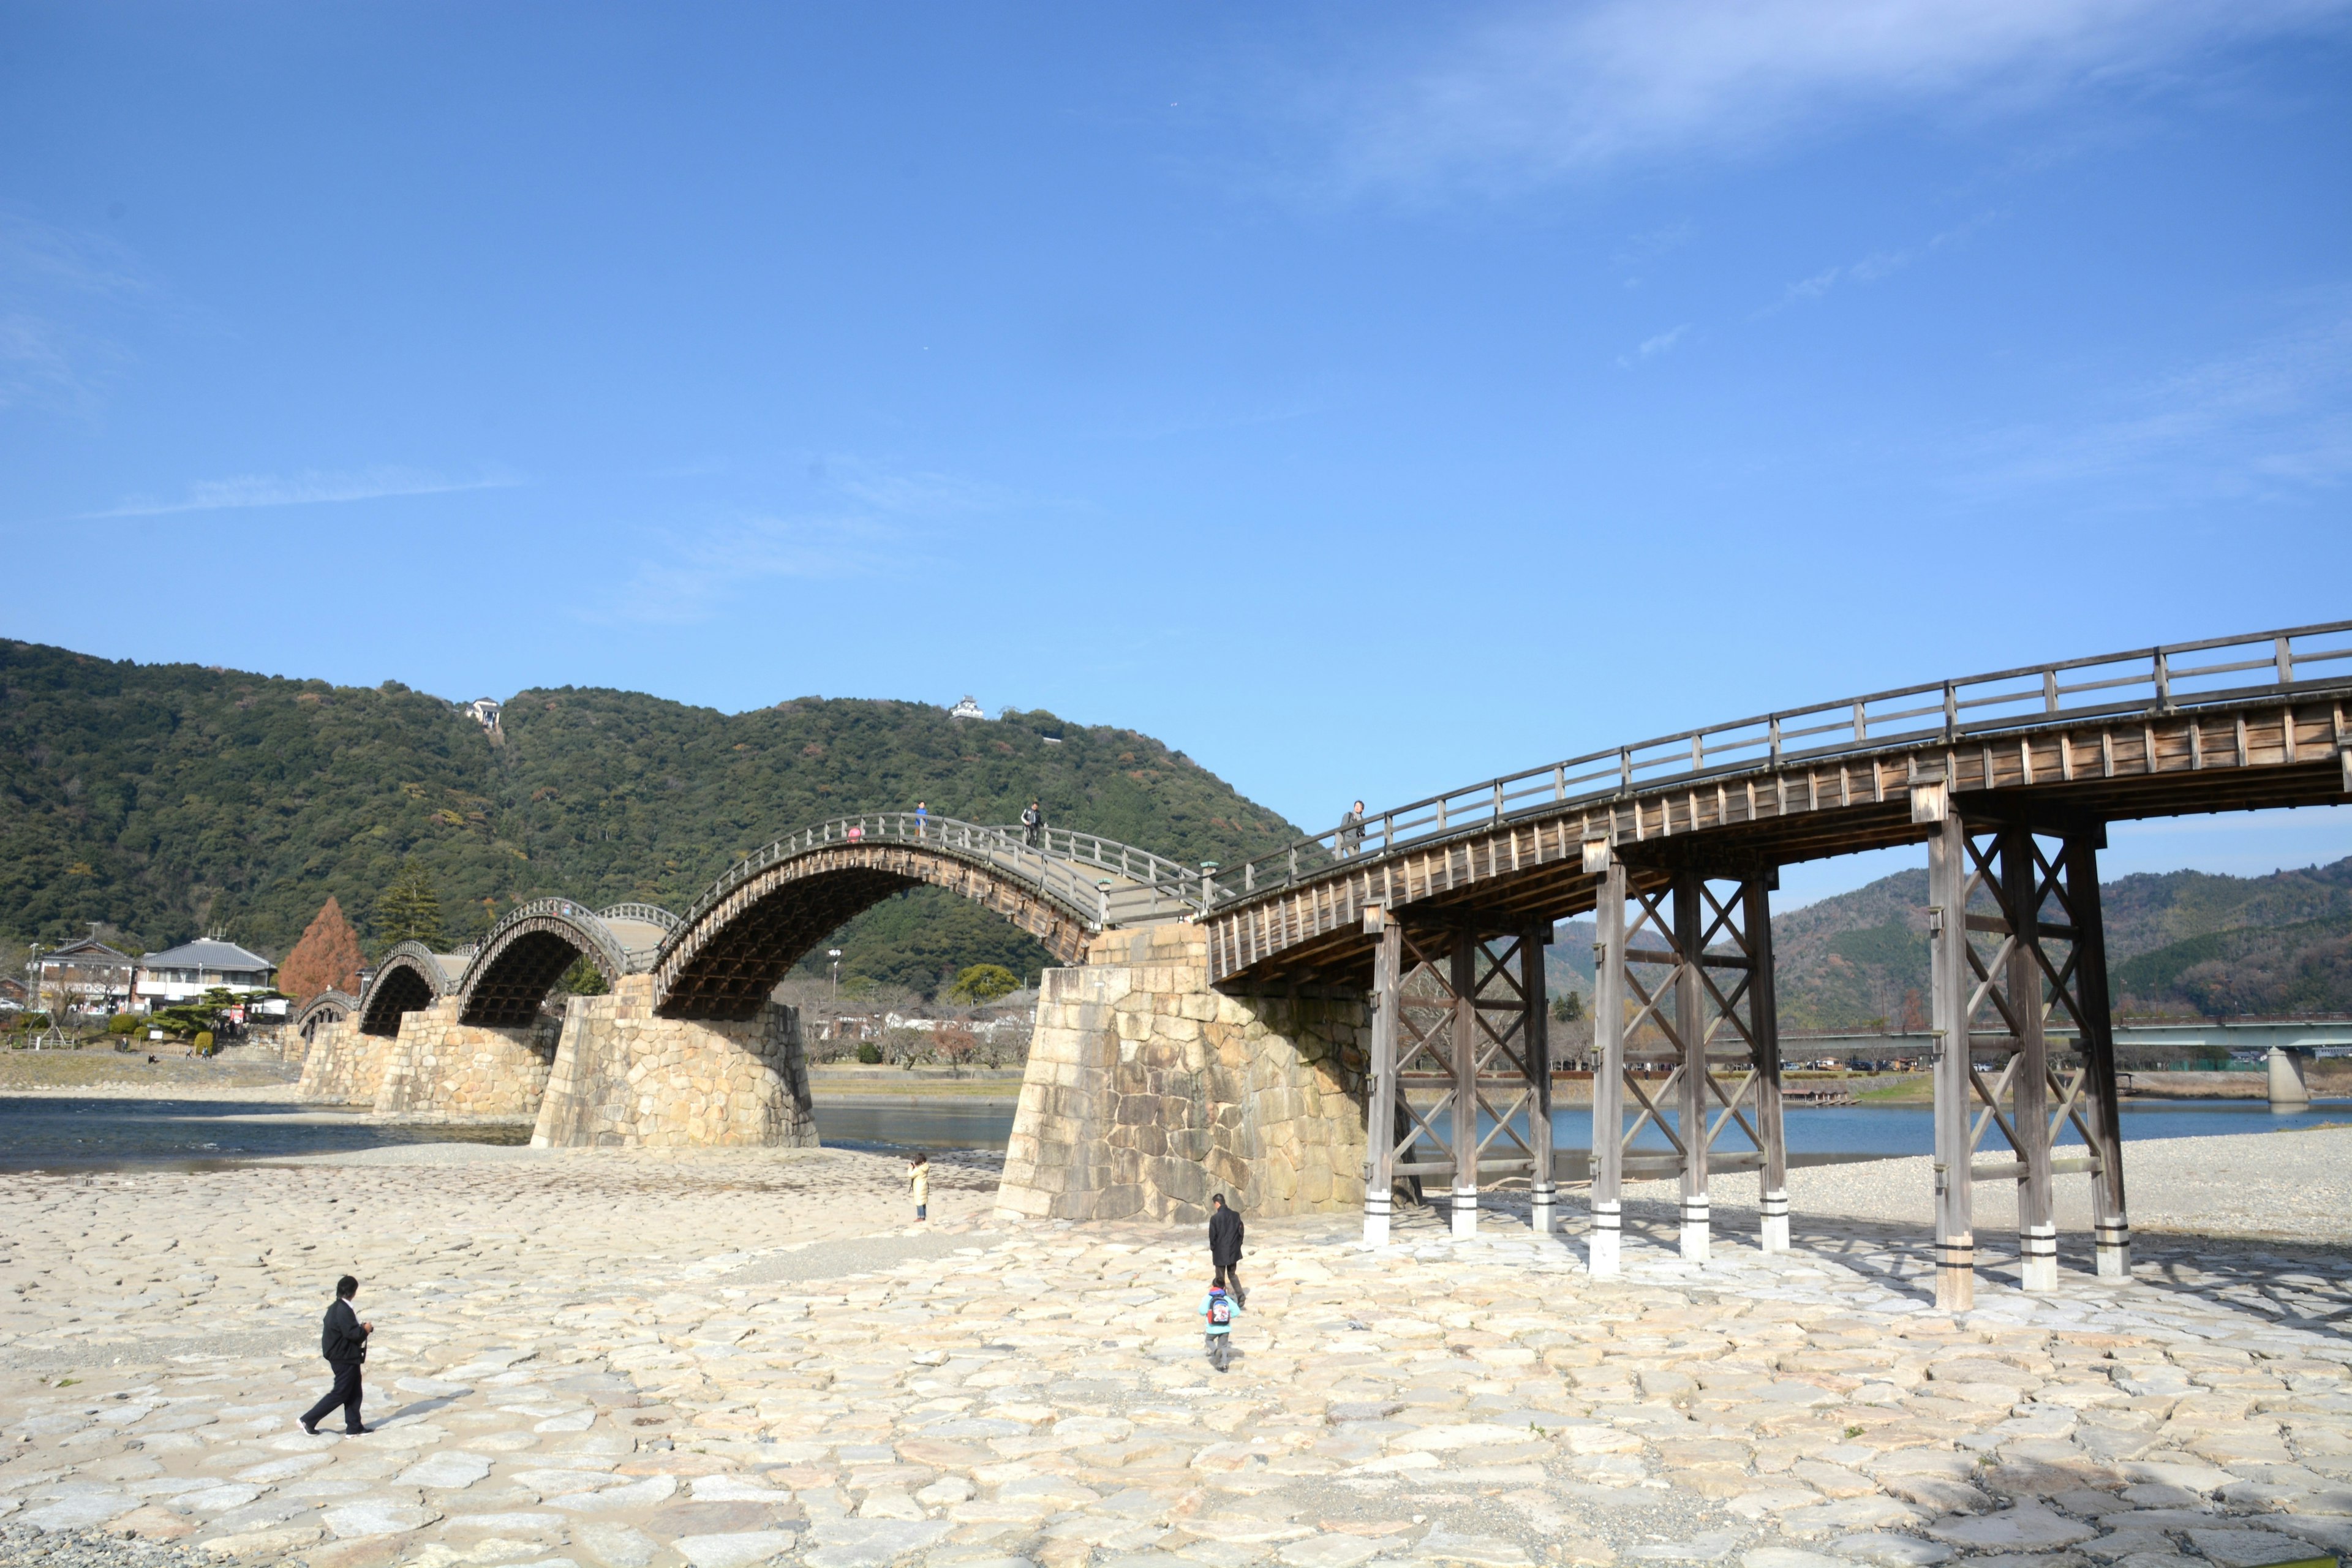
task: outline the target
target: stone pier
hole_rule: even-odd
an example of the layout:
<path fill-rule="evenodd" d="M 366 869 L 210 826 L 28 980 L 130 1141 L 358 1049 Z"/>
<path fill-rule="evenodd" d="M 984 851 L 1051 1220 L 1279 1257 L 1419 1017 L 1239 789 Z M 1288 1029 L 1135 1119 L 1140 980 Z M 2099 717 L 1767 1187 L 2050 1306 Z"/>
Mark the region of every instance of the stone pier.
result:
<path fill-rule="evenodd" d="M 303 1100 L 373 1106 L 378 1095 L 394 1044 L 392 1039 L 362 1032 L 358 1015 L 321 1024 L 313 1036 L 297 1090 Z"/>
<path fill-rule="evenodd" d="M 1045 971 L 1033 1042 L 997 1205 L 1004 1217 L 1200 1221 L 1213 1192 L 1252 1217 L 1360 1208 L 1363 1197 L 1366 1008 L 1360 1000 L 1225 996 L 1208 986 L 1206 936 L 1192 924 L 1175 924 L 1108 931 L 1092 942 L 1085 966 Z"/>
<path fill-rule="evenodd" d="M 403 1016 L 398 1039 L 383 1043 L 385 1065 L 373 1108 L 378 1112 L 438 1113 L 453 1117 L 526 1118 L 539 1112 L 554 1056 L 554 1046 L 537 1044 L 530 1029 L 500 1029 L 459 1023 L 460 998 L 446 997 Z"/>
<path fill-rule="evenodd" d="M 533 1147 L 596 1146 L 649 1147 L 814 1146 L 817 1141 L 797 1012 L 772 1002 L 750 1021 L 722 1022 L 662 1018 L 655 1015 L 652 976 L 625 975 L 611 994 L 572 997 L 531 1141 Z"/>

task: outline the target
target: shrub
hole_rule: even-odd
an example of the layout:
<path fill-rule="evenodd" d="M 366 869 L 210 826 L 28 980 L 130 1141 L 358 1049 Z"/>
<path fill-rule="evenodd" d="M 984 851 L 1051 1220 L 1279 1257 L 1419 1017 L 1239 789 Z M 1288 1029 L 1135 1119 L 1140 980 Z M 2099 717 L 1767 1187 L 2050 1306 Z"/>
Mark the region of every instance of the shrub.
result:
<path fill-rule="evenodd" d="M 142 1026 L 142 1021 L 134 1015 L 126 1012 L 116 1014 L 110 1018 L 106 1028 L 109 1034 L 118 1036 L 129 1036 L 139 1032 Z"/>
<path fill-rule="evenodd" d="M 211 1030 L 204 1030 L 197 1033 L 194 1041 L 194 1049 L 197 1056 L 211 1056 L 215 1049 L 215 1037 Z"/>
<path fill-rule="evenodd" d="M 979 963 L 965 968 L 956 977 L 950 992 L 950 999 L 985 1004 L 1020 989 L 1020 979 L 1003 966 L 993 963 Z"/>
<path fill-rule="evenodd" d="M 879 1065 L 883 1059 L 882 1052 L 878 1046 L 871 1042 L 863 1042 L 857 1047 L 856 1060 L 862 1065 Z"/>

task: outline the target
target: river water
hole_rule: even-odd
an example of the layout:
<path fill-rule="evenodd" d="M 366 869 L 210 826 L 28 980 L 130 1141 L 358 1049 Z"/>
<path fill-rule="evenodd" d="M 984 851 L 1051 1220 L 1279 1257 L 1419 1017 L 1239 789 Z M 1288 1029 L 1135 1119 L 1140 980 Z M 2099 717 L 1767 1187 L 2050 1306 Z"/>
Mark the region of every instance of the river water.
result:
<path fill-rule="evenodd" d="M 524 1124 L 372 1124 L 362 1116 L 264 1101 L 34 1098 L 0 1096 L 0 1170 L 205 1169 L 264 1156 L 341 1152 L 434 1141 L 518 1144 L 529 1141 Z M 843 1147 L 1003 1150 L 1013 1128 L 1012 1102 L 909 1099 L 899 1104 L 818 1102 L 815 1118 L 824 1142 Z M 1932 1131 L 1927 1106 L 1790 1109 L 1786 1115 L 1788 1145 L 1794 1163 L 1931 1152 Z M 2274 1111 L 2261 1102 L 2142 1100 L 2126 1104 L 2122 1121 L 2126 1139 L 2171 1138 L 2302 1127 L 2352 1119 L 2352 1100 L 2324 1100 L 2301 1112 Z M 1591 1113 L 1579 1108 L 1555 1113 L 1555 1142 L 1563 1151 L 1590 1147 Z M 1670 1147 L 1655 1129 L 1646 1129 L 1637 1147 Z M 2060 1141 L 2080 1142 L 2070 1126 Z"/>

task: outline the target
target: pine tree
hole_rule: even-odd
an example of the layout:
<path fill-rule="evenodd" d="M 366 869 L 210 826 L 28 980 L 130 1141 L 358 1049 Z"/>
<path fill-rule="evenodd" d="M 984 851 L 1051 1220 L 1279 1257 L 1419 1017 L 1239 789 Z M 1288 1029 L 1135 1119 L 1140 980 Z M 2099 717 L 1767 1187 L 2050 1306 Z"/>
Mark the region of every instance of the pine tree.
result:
<path fill-rule="evenodd" d="M 404 941 L 416 941 L 437 952 L 445 938 L 438 890 L 424 868 L 412 859 L 405 862 L 393 882 L 376 900 L 373 923 L 378 942 L 385 949 Z"/>
<path fill-rule="evenodd" d="M 363 959 L 358 935 L 344 916 L 335 898 L 331 895 L 278 969 L 278 988 L 301 1002 L 331 988 L 356 994 Z"/>

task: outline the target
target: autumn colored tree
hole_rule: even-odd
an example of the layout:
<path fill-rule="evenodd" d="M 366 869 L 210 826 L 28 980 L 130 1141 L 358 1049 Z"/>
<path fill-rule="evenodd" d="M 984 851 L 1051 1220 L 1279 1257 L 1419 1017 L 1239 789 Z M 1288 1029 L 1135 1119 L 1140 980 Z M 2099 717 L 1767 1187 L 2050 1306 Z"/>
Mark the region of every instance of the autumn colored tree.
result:
<path fill-rule="evenodd" d="M 363 960 L 358 934 L 344 916 L 335 898 L 331 894 L 279 968 L 278 985 L 288 994 L 304 1002 L 331 988 L 356 994 Z"/>

